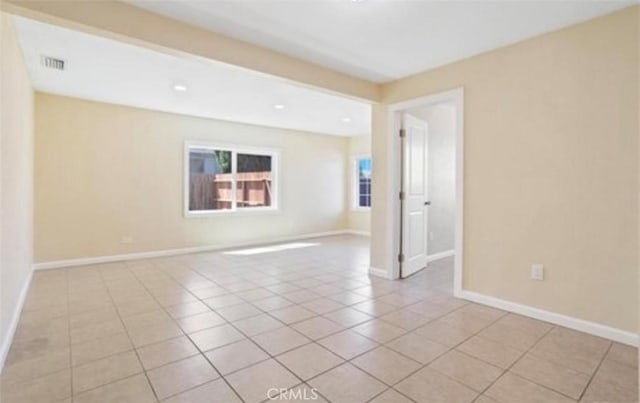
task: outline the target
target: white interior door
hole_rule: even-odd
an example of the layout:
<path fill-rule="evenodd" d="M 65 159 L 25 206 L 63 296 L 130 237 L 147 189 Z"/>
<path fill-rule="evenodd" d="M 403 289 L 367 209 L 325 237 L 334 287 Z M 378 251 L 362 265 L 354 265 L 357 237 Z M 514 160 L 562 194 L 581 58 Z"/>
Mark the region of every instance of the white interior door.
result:
<path fill-rule="evenodd" d="M 427 157 L 428 135 L 427 123 L 408 114 L 404 114 L 402 125 L 404 136 L 402 140 L 403 154 L 402 207 L 401 273 L 402 277 L 406 277 L 426 267 L 427 261 L 427 206 L 428 202 L 427 195 Z"/>

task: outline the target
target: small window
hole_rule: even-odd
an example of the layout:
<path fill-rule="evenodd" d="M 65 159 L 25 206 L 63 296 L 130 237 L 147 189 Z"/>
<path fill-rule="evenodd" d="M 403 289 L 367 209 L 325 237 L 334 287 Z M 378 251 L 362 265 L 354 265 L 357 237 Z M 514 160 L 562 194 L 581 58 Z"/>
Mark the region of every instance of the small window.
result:
<path fill-rule="evenodd" d="M 186 151 L 188 162 L 187 182 L 185 200 L 187 207 L 187 213 L 197 214 L 201 213 L 246 210 L 275 209 L 276 205 L 275 182 L 274 184 L 276 157 L 275 152 L 271 151 L 253 150 L 249 151 L 230 147 L 215 147 L 203 145 L 187 145 Z"/>
<path fill-rule="evenodd" d="M 354 204 L 356 209 L 366 209 L 371 207 L 371 182 L 372 162 L 371 157 L 355 157 L 355 185 Z"/>

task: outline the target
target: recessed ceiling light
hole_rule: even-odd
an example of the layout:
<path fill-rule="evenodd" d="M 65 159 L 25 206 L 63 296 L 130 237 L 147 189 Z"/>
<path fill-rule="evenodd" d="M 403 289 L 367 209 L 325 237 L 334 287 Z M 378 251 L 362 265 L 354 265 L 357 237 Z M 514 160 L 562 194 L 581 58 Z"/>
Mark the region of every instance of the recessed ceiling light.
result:
<path fill-rule="evenodd" d="M 173 86 L 173 89 L 176 91 L 183 92 L 187 91 L 187 87 L 185 85 L 177 84 Z"/>
<path fill-rule="evenodd" d="M 275 104 L 274 107 L 276 109 L 281 110 L 285 108 L 286 107 L 282 104 Z"/>
<path fill-rule="evenodd" d="M 342 118 L 342 121 L 346 123 L 350 123 L 351 122 L 351 118 L 347 117 L 343 117 L 345 118 Z"/>

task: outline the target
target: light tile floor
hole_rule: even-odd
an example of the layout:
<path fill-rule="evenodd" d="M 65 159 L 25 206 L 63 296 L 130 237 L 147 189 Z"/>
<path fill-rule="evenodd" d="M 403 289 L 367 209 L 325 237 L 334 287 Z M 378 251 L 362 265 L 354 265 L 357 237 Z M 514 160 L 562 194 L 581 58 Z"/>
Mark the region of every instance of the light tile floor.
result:
<path fill-rule="evenodd" d="M 638 400 L 637 349 L 451 297 L 452 259 L 433 262 L 429 268 L 404 281 L 389 281 L 368 276 L 368 244 L 365 238 L 347 236 L 312 240 L 313 246 L 248 255 L 210 253 L 36 272 L 2 377 L 1 402 L 172 402 L 265 402 L 269 390 L 284 388 L 299 393 L 297 401 L 316 396 L 316 402 L 470 402 L 482 403 L 573 402 L 634 402 Z"/>

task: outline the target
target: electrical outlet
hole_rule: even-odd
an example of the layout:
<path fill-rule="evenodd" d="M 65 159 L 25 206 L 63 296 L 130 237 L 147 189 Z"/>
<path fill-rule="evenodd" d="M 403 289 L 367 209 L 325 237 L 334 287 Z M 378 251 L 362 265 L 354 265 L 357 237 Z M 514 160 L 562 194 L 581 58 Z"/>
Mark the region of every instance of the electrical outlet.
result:
<path fill-rule="evenodd" d="M 433 241 L 434 239 L 434 232 L 429 232 L 429 240 Z"/>
<path fill-rule="evenodd" d="M 121 239 L 121 243 L 124 244 L 130 244 L 134 241 L 133 240 L 132 236 L 128 235 L 127 236 L 123 236 Z"/>
<path fill-rule="evenodd" d="M 535 280 L 542 281 L 544 280 L 544 266 L 541 264 L 533 264 L 531 267 L 531 278 Z"/>

